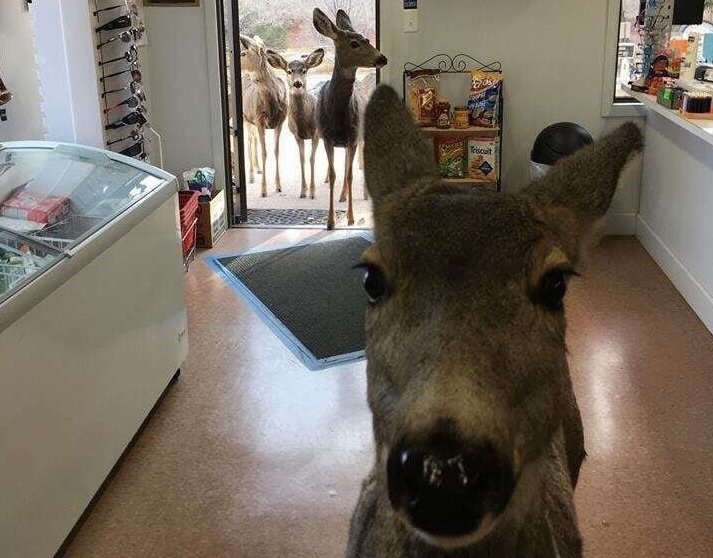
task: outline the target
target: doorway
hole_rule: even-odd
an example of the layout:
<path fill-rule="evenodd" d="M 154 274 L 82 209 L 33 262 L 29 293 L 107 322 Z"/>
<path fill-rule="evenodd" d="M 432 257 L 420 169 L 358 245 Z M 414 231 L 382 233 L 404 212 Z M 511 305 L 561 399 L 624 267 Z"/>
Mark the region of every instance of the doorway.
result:
<path fill-rule="evenodd" d="M 307 188 L 306 197 L 301 197 L 303 187 L 299 144 L 285 120 L 278 135 L 273 128 L 265 131 L 266 163 L 263 169 L 260 145 L 254 130 L 243 118 L 242 80 L 249 79 L 251 75 L 242 35 L 254 40 L 257 36 L 266 48 L 277 52 L 288 62 L 303 60 L 317 49 L 323 48 L 325 52 L 320 64 L 307 70 L 305 77 L 305 94 L 316 97 L 323 85 L 331 79 L 335 57 L 333 42 L 317 32 L 312 23 L 312 11 L 317 6 L 334 21 L 339 8 L 348 13 L 355 30 L 366 37 L 378 48 L 379 35 L 378 0 L 298 0 L 289 4 L 279 0 L 217 0 L 224 129 L 225 163 L 232 175 L 232 188 L 227 188 L 232 226 L 295 227 L 321 227 L 326 225 L 329 201 L 329 186 L 326 181 L 328 165 L 323 142 L 316 146 L 314 169 L 315 197 L 310 197 L 311 167 L 310 162 L 311 140 L 305 140 L 303 166 Z M 360 147 L 353 163 L 353 178 L 354 228 L 371 228 L 371 206 L 365 195 L 362 151 Z M 337 228 L 346 227 L 346 202 L 338 202 L 344 178 L 346 149 L 335 150 L 335 203 Z M 378 80 L 377 69 L 358 69 L 354 89 L 360 100 L 362 111 Z M 296 92 L 288 86 L 288 74 L 282 69 L 269 66 L 270 72 L 285 85 L 288 104 Z M 281 192 L 277 192 L 276 170 L 279 164 Z M 279 149 L 275 149 L 275 140 L 279 134 Z"/>

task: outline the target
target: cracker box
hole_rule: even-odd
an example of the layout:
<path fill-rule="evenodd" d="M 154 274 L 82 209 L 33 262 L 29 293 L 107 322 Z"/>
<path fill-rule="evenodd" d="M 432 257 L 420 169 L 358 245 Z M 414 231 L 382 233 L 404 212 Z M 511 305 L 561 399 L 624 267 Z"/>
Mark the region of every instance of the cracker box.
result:
<path fill-rule="evenodd" d="M 16 191 L 0 205 L 0 215 L 8 218 L 25 220 L 50 225 L 66 219 L 69 215 L 70 209 L 70 201 L 68 197 L 49 196 L 23 188 Z"/>
<path fill-rule="evenodd" d="M 468 142 L 468 177 L 474 179 L 496 182 L 498 179 L 500 142 L 499 138 L 471 138 Z"/>
<path fill-rule="evenodd" d="M 438 171 L 441 177 L 448 178 L 464 178 L 465 174 L 466 152 L 464 139 L 455 137 L 436 137 L 435 144 L 436 160 Z"/>

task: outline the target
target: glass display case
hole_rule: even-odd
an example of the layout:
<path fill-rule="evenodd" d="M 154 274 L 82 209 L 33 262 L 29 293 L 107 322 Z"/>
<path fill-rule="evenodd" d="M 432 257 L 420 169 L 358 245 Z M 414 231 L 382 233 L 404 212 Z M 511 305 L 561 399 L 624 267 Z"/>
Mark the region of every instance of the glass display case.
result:
<path fill-rule="evenodd" d="M 73 145 L 16 143 L 11 145 L 0 145 L 0 303 L 32 278 L 64 257 L 66 251 L 75 247 L 154 190 L 166 183 L 166 178 L 155 175 L 132 160 L 124 160 L 107 152 Z"/>

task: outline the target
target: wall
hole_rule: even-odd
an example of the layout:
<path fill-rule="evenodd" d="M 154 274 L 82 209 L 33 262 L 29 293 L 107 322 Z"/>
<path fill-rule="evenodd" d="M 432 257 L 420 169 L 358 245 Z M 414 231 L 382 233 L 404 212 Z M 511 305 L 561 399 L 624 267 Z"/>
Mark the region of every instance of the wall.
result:
<path fill-rule="evenodd" d="M 36 45 L 39 76 L 44 94 L 43 107 L 48 140 L 83 144 L 103 148 L 104 144 L 102 119 L 98 94 L 96 62 L 89 2 L 79 2 L 75 0 L 45 0 L 33 4 L 31 9 L 36 36 Z"/>
<path fill-rule="evenodd" d="M 503 135 L 503 180 L 506 190 L 517 190 L 527 184 L 530 149 L 537 134 L 547 125 L 559 121 L 573 121 L 585 126 L 595 137 L 621 123 L 622 119 L 601 117 L 603 73 L 608 0 L 510 0 L 478 1 L 455 0 L 423 1 L 419 3 L 420 29 L 415 33 L 402 33 L 402 2 L 382 0 L 381 15 L 381 49 L 390 61 L 382 73 L 382 80 L 401 91 L 402 69 L 405 61 L 418 63 L 437 53 L 466 53 L 483 61 L 501 60 L 505 81 L 505 123 Z M 633 234 L 638 206 L 640 175 L 640 161 L 628 168 L 622 179 L 610 213 L 609 232 Z M 460 101 L 464 101 L 468 85 L 463 83 Z"/>
<path fill-rule="evenodd" d="M 204 0 L 199 7 L 145 7 L 145 20 L 148 33 L 147 53 L 150 65 L 147 93 L 151 99 L 151 124 L 163 137 L 164 168 L 175 175 L 193 166 L 215 166 L 211 122 L 211 103 L 219 102 L 211 97 L 209 79 L 218 80 L 218 74 L 208 76 L 208 46 L 207 42 L 205 4 L 214 0 Z"/>
<path fill-rule="evenodd" d="M 713 258 L 710 253 L 713 242 L 713 146 L 696 137 L 657 114 L 650 113 L 647 122 L 641 207 L 636 235 L 708 328 L 713 332 Z"/>
<path fill-rule="evenodd" d="M 38 80 L 34 52 L 32 22 L 30 13 L 24 8 L 24 2 L 17 0 L 2 0 L 2 7 L 0 15 L 0 73 L 6 85 L 14 95 L 14 99 L 2 107 L 7 111 L 8 121 L 0 123 L 0 141 L 44 139 L 44 126 L 42 117 L 40 85 Z"/>

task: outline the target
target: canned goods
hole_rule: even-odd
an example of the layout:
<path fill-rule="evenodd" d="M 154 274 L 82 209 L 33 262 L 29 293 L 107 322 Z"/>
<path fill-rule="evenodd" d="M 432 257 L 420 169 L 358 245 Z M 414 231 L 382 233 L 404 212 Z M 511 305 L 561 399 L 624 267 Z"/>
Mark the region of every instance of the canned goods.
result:
<path fill-rule="evenodd" d="M 469 126 L 469 115 L 467 107 L 462 106 L 460 107 L 455 107 L 454 110 L 453 127 L 459 129 L 467 129 Z"/>

